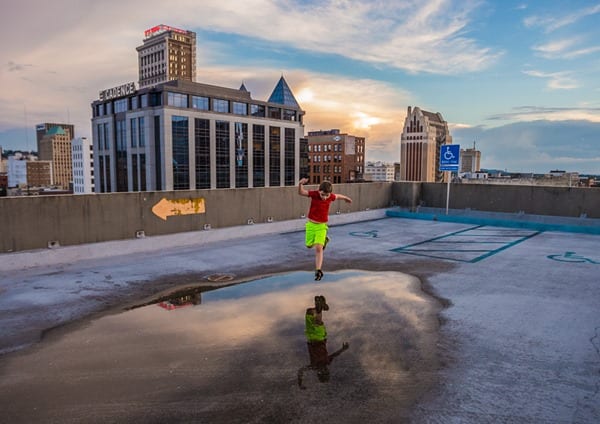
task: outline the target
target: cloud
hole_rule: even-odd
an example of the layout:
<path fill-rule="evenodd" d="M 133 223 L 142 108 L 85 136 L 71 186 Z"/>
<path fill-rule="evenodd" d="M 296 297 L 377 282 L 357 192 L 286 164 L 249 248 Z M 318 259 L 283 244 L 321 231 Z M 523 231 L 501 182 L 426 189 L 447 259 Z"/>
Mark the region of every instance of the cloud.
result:
<path fill-rule="evenodd" d="M 600 51 L 600 46 L 582 47 L 577 49 L 577 45 L 582 41 L 578 38 L 570 38 L 566 39 L 556 40 L 548 43 L 535 46 L 531 48 L 542 57 L 548 59 L 572 59 L 591 54 Z"/>
<path fill-rule="evenodd" d="M 525 27 L 540 27 L 546 32 L 552 32 L 565 26 L 571 25 L 586 17 L 591 16 L 600 12 L 600 4 L 574 11 L 570 13 L 562 14 L 557 17 L 556 15 L 550 16 L 538 16 L 536 15 L 528 17 L 524 20 Z"/>
<path fill-rule="evenodd" d="M 52 50 L 57 52 L 58 43 L 69 46 L 70 52 L 88 55 L 97 47 L 102 51 L 109 47 L 118 48 L 129 43 L 139 43 L 143 30 L 158 23 L 150 20 L 158 16 L 169 16 L 169 24 L 186 28 L 238 35 L 268 42 L 275 46 L 340 56 L 373 64 L 415 72 L 450 74 L 482 70 L 490 65 L 502 54 L 481 46 L 467 35 L 479 2 L 473 0 L 457 2 L 445 0 L 382 0 L 371 2 L 352 0 L 331 0 L 301 3 L 290 0 L 244 0 L 224 2 L 220 0 L 179 0 L 177 9 L 160 0 L 146 0 L 140 8 L 141 1 L 124 2 L 108 0 L 101 7 L 95 2 L 84 0 L 73 5 L 65 0 L 58 0 L 50 4 L 37 6 L 35 16 L 29 17 L 30 11 L 16 6 L 11 21 L 32 22 L 24 31 L 13 23 L 1 31 L 0 35 L 8 35 L 17 31 L 27 34 L 41 50 L 55 46 Z M 52 18 L 43 31 L 34 24 L 41 21 L 40 15 L 50 18 L 61 9 L 60 21 L 64 24 L 58 27 Z M 112 28 L 131 28 L 115 32 L 104 28 L 109 21 Z M 15 51 L 21 51 L 26 47 L 19 40 Z M 120 14 L 112 13 L 117 8 Z"/>
<path fill-rule="evenodd" d="M 414 103 L 411 94 L 386 83 L 365 78 L 356 79 L 312 72 L 305 70 L 296 70 L 284 73 L 285 78 L 302 108 L 306 113 L 304 120 L 305 132 L 337 128 L 352 135 L 365 137 L 367 145 L 367 159 L 391 162 L 399 160 L 399 143 L 407 105 Z M 255 68 L 246 68 L 242 70 L 226 67 L 213 67 L 204 71 L 203 82 L 230 87 L 240 87 L 242 80 L 254 98 L 264 100 L 268 98 L 280 76 L 279 72 L 271 69 Z"/>
<path fill-rule="evenodd" d="M 523 121 L 532 121 L 536 120 L 555 121 L 583 120 L 595 123 L 600 123 L 600 107 L 549 107 L 527 106 L 514 107 L 512 112 L 493 115 L 486 119 L 490 120 Z"/>
<path fill-rule="evenodd" d="M 137 79 L 137 54 L 134 48 L 142 44 L 144 30 L 160 23 L 207 32 L 198 42 L 198 73 L 200 82 L 215 69 L 211 65 L 222 53 L 223 46 L 210 38 L 212 34 L 236 34 L 252 44 L 260 41 L 265 49 L 286 51 L 295 50 L 343 57 L 381 66 L 417 72 L 452 74 L 467 71 L 477 71 L 490 65 L 501 54 L 477 45 L 476 41 L 467 35 L 477 1 L 455 2 L 443 0 L 378 1 L 374 2 L 339 0 L 300 3 L 287 0 L 202 1 L 181 0 L 176 9 L 164 1 L 154 0 L 125 2 L 110 0 L 100 3 L 89 0 L 74 3 L 69 0 L 57 0 L 50 3 L 41 3 L 32 8 L 28 2 L 14 3 L 3 15 L 0 36 L 12 42 L 0 44 L 0 56 L 6 58 L 5 73 L 0 68 L 3 89 L 0 98 L 0 131 L 13 128 L 23 121 L 23 109 L 27 108 L 31 122 L 62 121 L 69 118 L 81 132 L 77 135 L 89 136 L 90 102 L 96 98 L 99 90 Z M 353 121 L 362 122 L 362 128 L 373 133 L 392 119 L 374 112 L 353 108 Z M 168 22 L 157 22 L 156 16 L 169 16 Z M 227 69 L 235 74 L 252 78 L 251 74 Z M 350 118 L 336 118 L 341 127 Z M 270 66 L 279 70 L 281 65 L 278 61 Z M 335 78 L 331 78 L 330 84 L 337 85 Z"/>
<path fill-rule="evenodd" d="M 459 128 L 452 131 L 454 143 L 471 147 L 475 140 L 477 149 L 482 152 L 481 164 L 482 168 L 495 169 L 505 169 L 516 172 L 527 172 L 544 173 L 557 168 L 569 171 L 600 175 L 600 145 L 597 140 L 600 132 L 600 122 L 576 121 L 572 120 L 560 121 L 552 121 L 540 120 L 514 123 L 494 128 L 477 127 L 467 128 Z"/>
<path fill-rule="evenodd" d="M 574 89 L 579 87 L 579 83 L 571 77 L 572 73 L 567 71 L 557 72 L 545 72 L 534 70 L 527 70 L 522 72 L 530 76 L 538 78 L 543 78 L 548 80 L 547 87 L 551 90 L 561 90 Z"/>

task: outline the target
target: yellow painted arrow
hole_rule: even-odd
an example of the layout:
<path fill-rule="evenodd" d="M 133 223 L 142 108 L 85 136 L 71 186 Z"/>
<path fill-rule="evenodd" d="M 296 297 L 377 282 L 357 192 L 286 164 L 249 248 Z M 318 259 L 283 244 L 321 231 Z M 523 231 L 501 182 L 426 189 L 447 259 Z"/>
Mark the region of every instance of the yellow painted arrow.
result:
<path fill-rule="evenodd" d="M 152 212 L 161 219 L 166 220 L 170 216 L 180 215 L 197 214 L 205 213 L 205 203 L 204 198 L 174 199 L 170 200 L 163 198 L 152 207 Z"/>

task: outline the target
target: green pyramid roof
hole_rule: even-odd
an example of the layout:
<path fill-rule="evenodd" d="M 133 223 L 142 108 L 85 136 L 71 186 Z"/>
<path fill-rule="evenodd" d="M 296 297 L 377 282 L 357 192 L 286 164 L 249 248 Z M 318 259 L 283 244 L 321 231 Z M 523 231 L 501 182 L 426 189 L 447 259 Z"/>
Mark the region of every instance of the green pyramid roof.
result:
<path fill-rule="evenodd" d="M 56 135 L 66 135 L 65 131 L 64 130 L 61 126 L 54 126 L 48 130 L 46 134 L 51 136 Z"/>

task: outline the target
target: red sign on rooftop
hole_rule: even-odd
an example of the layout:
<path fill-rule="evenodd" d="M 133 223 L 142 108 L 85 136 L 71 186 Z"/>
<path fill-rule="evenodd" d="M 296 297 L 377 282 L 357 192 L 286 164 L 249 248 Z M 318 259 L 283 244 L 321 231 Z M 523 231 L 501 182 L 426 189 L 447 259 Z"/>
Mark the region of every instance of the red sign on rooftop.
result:
<path fill-rule="evenodd" d="M 157 33 L 167 31 L 173 31 L 185 34 L 187 33 L 187 31 L 173 27 L 161 24 L 160 24 L 149 29 L 144 32 L 146 38 Z"/>

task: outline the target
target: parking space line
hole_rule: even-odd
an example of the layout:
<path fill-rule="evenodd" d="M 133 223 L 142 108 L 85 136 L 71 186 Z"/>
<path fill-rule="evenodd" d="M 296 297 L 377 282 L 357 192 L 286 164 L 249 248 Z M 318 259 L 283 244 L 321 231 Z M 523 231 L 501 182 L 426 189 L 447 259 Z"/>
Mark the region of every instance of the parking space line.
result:
<path fill-rule="evenodd" d="M 476 226 L 429 239 L 424 241 L 396 248 L 390 250 L 400 253 L 415 255 L 455 261 L 471 263 L 475 263 L 494 255 L 516 245 L 541 233 L 540 231 L 520 231 L 516 235 L 514 229 L 510 229 L 492 228 L 480 226 Z M 484 244 L 495 245 L 495 248 L 486 249 L 484 248 L 476 248 Z M 443 244 L 450 246 L 455 246 L 458 248 L 438 248 Z M 494 241 L 480 239 L 483 237 L 494 239 Z M 455 241 L 451 240 L 453 237 L 460 239 Z M 504 238 L 508 240 L 502 241 L 497 241 Z M 482 234 L 482 232 L 490 232 L 487 234 Z M 473 248 L 469 249 L 470 244 Z"/>

